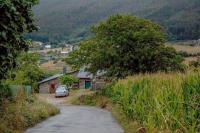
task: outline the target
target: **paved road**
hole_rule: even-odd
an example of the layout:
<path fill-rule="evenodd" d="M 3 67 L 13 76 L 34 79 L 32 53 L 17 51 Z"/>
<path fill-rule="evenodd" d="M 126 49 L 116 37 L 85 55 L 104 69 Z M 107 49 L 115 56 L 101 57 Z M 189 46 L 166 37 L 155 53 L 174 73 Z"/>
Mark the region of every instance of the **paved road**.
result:
<path fill-rule="evenodd" d="M 112 116 L 110 112 L 95 107 L 83 106 L 68 106 L 60 105 L 61 112 L 60 114 L 50 118 L 43 122 L 25 131 L 25 133 L 124 133 L 123 129 L 121 127 Z"/>

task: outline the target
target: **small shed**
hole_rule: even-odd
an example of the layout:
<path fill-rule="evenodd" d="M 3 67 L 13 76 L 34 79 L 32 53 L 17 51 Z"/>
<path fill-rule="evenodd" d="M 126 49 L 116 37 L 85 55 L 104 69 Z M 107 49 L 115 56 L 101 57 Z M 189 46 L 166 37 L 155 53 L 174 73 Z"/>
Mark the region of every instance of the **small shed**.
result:
<path fill-rule="evenodd" d="M 86 71 L 83 69 L 82 69 L 78 72 L 77 77 L 79 80 L 79 88 L 89 89 L 92 88 L 92 84 L 93 74 L 91 74 L 91 73 Z"/>
<path fill-rule="evenodd" d="M 45 79 L 38 83 L 39 87 L 39 93 L 55 93 L 55 90 L 60 84 L 59 78 L 64 75 L 62 74 L 58 74 L 53 76 L 52 76 Z"/>
<path fill-rule="evenodd" d="M 77 77 L 79 80 L 79 85 L 78 83 L 79 88 L 88 89 L 98 89 L 102 88 L 105 84 L 105 79 L 103 75 L 104 75 L 104 72 L 100 72 L 98 71 L 95 75 L 89 72 L 84 69 L 82 69 L 78 72 Z"/>

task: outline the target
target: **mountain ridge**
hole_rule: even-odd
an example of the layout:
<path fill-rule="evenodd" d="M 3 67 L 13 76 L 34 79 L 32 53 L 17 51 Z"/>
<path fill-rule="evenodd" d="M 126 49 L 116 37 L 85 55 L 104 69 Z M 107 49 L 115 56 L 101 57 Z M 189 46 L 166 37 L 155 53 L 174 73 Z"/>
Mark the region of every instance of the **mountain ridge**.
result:
<path fill-rule="evenodd" d="M 188 40 L 192 39 L 196 39 L 200 38 L 200 0 L 167 0 L 169 1 L 163 0 L 105 0 L 47 0 L 41 0 L 39 5 L 33 8 L 36 18 L 37 22 L 40 28 L 39 32 L 30 34 L 29 33 L 28 37 L 33 39 L 43 41 L 58 42 L 66 40 L 68 41 L 79 40 L 84 39 L 91 35 L 89 31 L 89 27 L 94 24 L 100 21 L 105 19 L 109 16 L 118 13 L 127 13 L 146 18 L 151 20 L 157 23 L 161 24 L 168 33 L 170 39 Z"/>

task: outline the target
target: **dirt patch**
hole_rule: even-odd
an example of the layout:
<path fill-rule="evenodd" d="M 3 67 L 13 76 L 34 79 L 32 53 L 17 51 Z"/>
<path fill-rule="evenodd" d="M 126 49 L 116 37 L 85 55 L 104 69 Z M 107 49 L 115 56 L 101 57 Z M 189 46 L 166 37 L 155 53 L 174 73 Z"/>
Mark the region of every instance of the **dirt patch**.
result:
<path fill-rule="evenodd" d="M 61 61 L 53 62 L 55 61 L 49 61 L 47 62 L 46 62 L 40 65 L 40 68 L 46 71 L 48 70 L 49 71 L 61 71 L 64 69 L 62 68 L 66 66 L 66 63 Z"/>

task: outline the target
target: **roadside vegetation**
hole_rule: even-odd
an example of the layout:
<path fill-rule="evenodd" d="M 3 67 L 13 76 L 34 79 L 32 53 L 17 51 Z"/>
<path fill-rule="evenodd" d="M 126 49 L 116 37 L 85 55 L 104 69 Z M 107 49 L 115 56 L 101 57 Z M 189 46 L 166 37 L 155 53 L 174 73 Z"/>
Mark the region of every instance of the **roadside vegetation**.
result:
<path fill-rule="evenodd" d="M 20 133 L 27 128 L 34 125 L 51 116 L 55 115 L 59 113 L 59 110 L 55 107 L 52 105 L 46 103 L 37 99 L 34 95 L 32 96 L 27 96 L 23 91 L 19 91 L 17 95 L 15 97 L 7 99 L 3 99 L 0 104 L 0 132 L 3 133 Z"/>
<path fill-rule="evenodd" d="M 132 133 L 143 130 L 147 132 L 186 132 L 195 133 L 200 131 L 200 112 L 199 108 L 200 104 L 200 70 L 195 72 L 190 72 L 183 74 L 179 73 L 163 74 L 165 73 L 149 74 L 144 74 L 132 76 L 125 79 L 114 82 L 106 87 L 95 95 L 88 95 L 79 97 L 74 103 L 79 104 L 96 105 L 101 107 L 110 109 L 125 129 L 127 133 Z"/>
<path fill-rule="evenodd" d="M 35 95 L 38 91 L 37 86 L 37 82 L 41 80 L 45 75 L 41 69 L 39 68 L 38 61 L 38 54 L 23 52 L 17 56 L 16 61 L 16 67 L 8 71 L 7 77 L 6 79 L 2 79 L 0 83 L 0 132 L 3 133 L 20 133 L 27 128 L 34 125 L 51 116 L 55 115 L 59 113 L 59 109 L 38 99 Z M 30 89 L 26 88 L 28 86 Z"/>
<path fill-rule="evenodd" d="M 0 24 L 0 62 L 1 60 L 0 67 L 0 133 L 21 133 L 25 129 L 55 114 L 59 113 L 59 110 L 55 107 L 49 104 L 43 102 L 37 99 L 34 95 L 35 92 L 37 92 L 37 82 L 42 79 L 45 75 L 39 67 L 38 62 L 38 55 L 33 53 L 27 53 L 29 47 L 30 41 L 25 39 L 24 36 L 25 33 L 30 32 L 37 30 L 34 20 L 32 10 L 33 6 L 38 3 L 38 0 L 24 1 L 26 0 L 0 0 L 1 9 L 0 18 L 1 19 Z M 29 89 L 25 88 L 28 86 Z"/>

